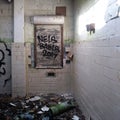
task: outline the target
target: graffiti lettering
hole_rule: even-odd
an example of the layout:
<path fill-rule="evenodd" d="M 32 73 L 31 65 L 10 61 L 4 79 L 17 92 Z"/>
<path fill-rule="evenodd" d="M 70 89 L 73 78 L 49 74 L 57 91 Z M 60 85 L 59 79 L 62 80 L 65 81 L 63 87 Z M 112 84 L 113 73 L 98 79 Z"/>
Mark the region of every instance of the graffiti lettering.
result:
<path fill-rule="evenodd" d="M 0 76 L 3 75 L 7 74 L 6 73 L 5 67 L 4 69 L 3 67 L 1 72 L 0 70 Z"/>
<path fill-rule="evenodd" d="M 6 65 L 5 64 L 3 61 L 5 57 L 5 56 L 4 52 L 0 49 L 1 56 L 0 63 L 0 68 L 2 65 Z"/>
<path fill-rule="evenodd" d="M 7 46 L 7 45 L 4 41 L 0 40 L 0 43 L 3 43 L 5 47 L 6 51 L 8 51 L 8 55 L 11 56 L 11 51 Z"/>
<path fill-rule="evenodd" d="M 0 50 L 0 78 L 2 75 L 6 75 L 6 71 L 5 66 L 6 65 L 5 60 L 5 51 L 1 49 Z M 12 50 L 8 49 L 7 44 L 3 41 L 0 40 L 0 44 L 1 43 L 5 46 L 5 50 L 9 53 L 6 55 L 11 56 L 11 51 Z M 4 79 L 4 86 L 2 87 L 5 87 L 8 81 L 11 80 L 11 77 L 8 77 L 10 78 Z M 11 76 L 11 75 L 10 74 L 10 76 Z"/>
<path fill-rule="evenodd" d="M 42 52 L 42 56 L 47 58 L 48 59 L 54 58 L 55 59 L 59 53 L 60 51 L 60 50 L 59 46 L 55 45 L 55 43 L 57 43 L 56 37 L 53 35 L 39 35 L 41 36 L 37 36 L 38 40 L 38 45 L 41 50 L 42 50 L 41 54 Z"/>
<path fill-rule="evenodd" d="M 54 52 L 50 52 L 46 50 L 43 50 L 42 53 L 42 55 L 47 57 L 50 58 L 50 57 L 55 58 L 57 57 L 57 54 Z"/>
<path fill-rule="evenodd" d="M 8 81 L 11 80 L 11 74 L 10 77 L 4 80 L 4 84 L 3 87 L 5 87 Z"/>
<path fill-rule="evenodd" d="M 37 36 L 39 42 L 44 42 L 53 43 L 57 43 L 56 37 L 53 35 L 39 35 L 41 36 Z"/>
<path fill-rule="evenodd" d="M 4 67 L 1 66 L 6 64 L 3 62 L 3 61 L 5 57 L 5 55 L 3 51 L 1 49 L 0 51 L 1 55 L 0 53 L 1 57 L 0 62 L 0 68 L 1 68 L 0 72 L 0 76 L 3 75 L 7 74 L 6 73 L 6 71 Z"/>
<path fill-rule="evenodd" d="M 45 49 L 53 51 L 58 53 L 59 51 L 60 53 L 59 47 L 57 45 L 44 43 L 38 43 L 38 44 L 40 48 L 41 49 Z"/>
<path fill-rule="evenodd" d="M 3 61 L 5 57 L 5 55 L 3 51 L 1 49 L 0 51 L 1 55 L 0 53 L 1 57 L 0 62 L 0 68 L 1 68 L 0 72 L 0 76 L 3 75 L 7 74 L 6 73 L 6 71 L 4 67 L 1 67 L 6 64 L 3 62 Z"/>

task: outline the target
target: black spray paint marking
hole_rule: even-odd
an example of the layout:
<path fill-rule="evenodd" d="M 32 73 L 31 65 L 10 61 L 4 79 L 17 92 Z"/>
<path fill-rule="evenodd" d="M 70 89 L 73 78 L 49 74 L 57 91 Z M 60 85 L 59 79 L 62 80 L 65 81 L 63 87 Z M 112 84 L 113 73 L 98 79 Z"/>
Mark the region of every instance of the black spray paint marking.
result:
<path fill-rule="evenodd" d="M 39 35 L 41 36 L 37 36 L 39 42 L 43 42 L 46 43 L 44 42 L 53 43 L 57 43 L 56 37 L 53 35 Z"/>
<path fill-rule="evenodd" d="M 6 71 L 5 67 L 4 67 L 6 63 L 4 62 L 5 58 L 5 54 L 3 50 L 0 49 L 1 58 L 0 61 L 0 78 L 2 75 L 6 75 Z M 11 56 L 11 51 L 7 46 L 7 44 L 3 41 L 0 40 L 0 43 L 3 43 L 4 47 L 5 45 L 5 49 L 8 53 L 8 56 Z M 10 77 L 4 80 L 4 84 L 3 87 L 5 87 L 8 81 L 11 80 L 11 74 Z"/>
<path fill-rule="evenodd" d="M 6 64 L 2 61 L 5 59 L 5 55 L 3 51 L 0 49 L 1 55 L 0 64 L 0 68 L 3 64 L 4 65 Z"/>
<path fill-rule="evenodd" d="M 0 71 L 0 78 L 1 76 L 1 75 L 5 75 L 6 73 L 6 72 L 5 68 L 1 68 L 3 69 Z"/>
<path fill-rule="evenodd" d="M 1 54 L 0 65 L 0 78 L 1 76 L 1 75 L 5 75 L 6 73 L 6 71 L 4 67 L 2 66 L 5 65 L 4 58 L 5 60 L 5 54 L 0 48 L 0 54 L 1 52 L 0 56 Z"/>
<path fill-rule="evenodd" d="M 8 55 L 11 56 L 11 51 L 7 46 L 7 44 L 3 41 L 0 40 L 0 43 L 3 43 L 6 49 L 7 52 L 8 50 Z"/>
<path fill-rule="evenodd" d="M 7 82 L 11 80 L 11 74 L 9 78 L 4 80 L 4 84 L 3 87 L 5 87 L 7 83 Z"/>
<path fill-rule="evenodd" d="M 48 59 L 53 59 L 51 58 L 55 59 L 59 53 L 60 51 L 60 50 L 59 46 L 58 46 L 54 44 L 58 42 L 57 41 L 55 35 L 38 35 L 37 37 L 38 41 L 38 45 L 39 47 L 42 51 L 42 56 L 47 58 Z"/>

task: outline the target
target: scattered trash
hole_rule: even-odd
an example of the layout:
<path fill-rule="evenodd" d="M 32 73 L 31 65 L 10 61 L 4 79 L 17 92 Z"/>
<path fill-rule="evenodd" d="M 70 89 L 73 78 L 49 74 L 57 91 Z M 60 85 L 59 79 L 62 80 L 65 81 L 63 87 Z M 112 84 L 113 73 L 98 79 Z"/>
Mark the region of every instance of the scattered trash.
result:
<path fill-rule="evenodd" d="M 84 114 L 83 116 L 82 113 L 79 108 L 76 102 L 71 94 L 66 94 L 60 95 L 52 93 L 51 93 L 49 94 L 48 94 L 37 96 L 21 97 L 23 98 L 18 97 L 13 99 L 11 96 L 0 95 L 0 120 L 85 120 Z"/>
<path fill-rule="evenodd" d="M 24 120 L 24 119 L 27 120 L 34 120 L 34 116 L 28 113 L 24 113 L 26 114 L 22 114 L 21 113 L 20 118 Z"/>
<path fill-rule="evenodd" d="M 38 111 L 37 114 L 43 114 L 43 112 L 42 111 Z"/>
<path fill-rule="evenodd" d="M 72 119 L 75 120 L 80 120 L 78 116 L 76 115 L 74 115 Z"/>
<path fill-rule="evenodd" d="M 50 120 L 50 118 L 48 117 L 43 117 L 42 120 Z"/>
<path fill-rule="evenodd" d="M 49 111 L 49 108 L 46 106 L 45 106 L 40 109 L 44 112 L 46 111 Z"/>
<path fill-rule="evenodd" d="M 58 115 L 64 112 L 65 112 L 70 109 L 75 107 L 75 106 L 72 102 L 72 104 L 68 101 L 58 104 L 55 106 L 50 107 L 50 109 L 52 113 L 53 116 Z"/>
<path fill-rule="evenodd" d="M 27 101 L 27 102 L 31 101 L 32 102 L 40 100 L 40 97 L 38 96 L 36 96 L 32 98 Z"/>
<path fill-rule="evenodd" d="M 64 98 L 70 100 L 68 99 L 73 99 L 73 98 L 72 94 L 68 93 L 70 94 L 66 93 L 62 95 Z"/>
<path fill-rule="evenodd" d="M 16 107 L 16 105 L 12 103 L 10 103 L 10 105 Z"/>

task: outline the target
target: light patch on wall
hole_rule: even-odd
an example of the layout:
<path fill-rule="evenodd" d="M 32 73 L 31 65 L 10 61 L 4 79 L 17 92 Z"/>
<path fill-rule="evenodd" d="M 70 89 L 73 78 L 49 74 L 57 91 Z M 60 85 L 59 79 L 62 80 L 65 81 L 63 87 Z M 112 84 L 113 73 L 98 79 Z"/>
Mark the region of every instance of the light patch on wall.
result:
<path fill-rule="evenodd" d="M 106 23 L 110 21 L 111 20 L 115 19 L 115 18 L 119 17 L 120 1 L 120 0 L 116 0 L 116 1 L 109 5 L 109 2 L 108 5 L 107 10 L 105 15 L 105 19 Z"/>
<path fill-rule="evenodd" d="M 86 25 L 88 24 L 95 23 L 95 29 L 97 30 L 101 28 L 105 25 L 105 21 L 104 18 L 105 14 L 108 4 L 108 0 L 100 0 L 86 12 L 84 14 L 80 15 L 78 19 L 79 19 L 78 22 L 78 27 L 79 25 L 78 30 L 78 34 L 81 35 L 86 33 Z"/>
<path fill-rule="evenodd" d="M 120 4 L 120 0 L 117 0 L 116 4 L 117 3 L 119 6 Z"/>

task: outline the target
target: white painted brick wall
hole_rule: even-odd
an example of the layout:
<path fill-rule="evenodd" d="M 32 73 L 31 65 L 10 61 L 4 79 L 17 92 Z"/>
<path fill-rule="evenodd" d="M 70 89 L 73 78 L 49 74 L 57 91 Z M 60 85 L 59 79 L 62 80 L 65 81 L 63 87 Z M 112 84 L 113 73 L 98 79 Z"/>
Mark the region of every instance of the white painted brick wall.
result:
<path fill-rule="evenodd" d="M 12 95 L 13 97 L 20 96 L 25 96 L 26 94 L 26 88 L 27 90 L 26 85 L 26 72 L 25 57 L 25 48 L 24 43 L 12 43 Z"/>
<path fill-rule="evenodd" d="M 90 116 L 91 116 L 93 120 L 119 120 L 120 118 L 119 114 L 120 110 L 120 101 L 119 103 L 120 97 L 120 46 L 120 37 L 119 33 L 120 25 L 120 18 L 116 19 L 112 20 L 108 23 L 101 29 L 99 30 L 100 31 L 95 33 L 95 37 L 93 39 L 85 41 L 81 41 L 79 40 L 80 38 L 76 30 L 75 37 L 77 42 L 74 45 L 74 58 L 73 62 L 74 68 L 73 74 L 74 76 L 74 80 L 73 84 L 74 86 L 73 90 L 77 100 L 83 111 L 87 116 L 85 117 L 89 120 Z M 78 17 L 80 11 L 76 11 Z M 76 16 L 76 20 L 77 22 L 77 18 Z"/>

